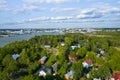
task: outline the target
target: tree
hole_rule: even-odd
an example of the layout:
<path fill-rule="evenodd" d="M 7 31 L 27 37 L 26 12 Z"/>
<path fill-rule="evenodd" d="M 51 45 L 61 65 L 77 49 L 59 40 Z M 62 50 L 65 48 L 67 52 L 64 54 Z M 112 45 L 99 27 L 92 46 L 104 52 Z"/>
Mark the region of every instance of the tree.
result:
<path fill-rule="evenodd" d="M 2 53 L 0 53 L 0 64 L 3 59 L 4 57 L 4 54 Z"/>
<path fill-rule="evenodd" d="M 3 58 L 2 63 L 4 66 L 8 66 L 9 65 L 8 62 L 10 62 L 12 60 L 12 56 L 9 54 L 8 54 Z"/>
<path fill-rule="evenodd" d="M 96 61 L 96 56 L 95 52 L 87 52 L 86 56 L 85 57 L 86 59 L 90 59 L 94 61 L 95 62 L 96 62 L 95 59 Z"/>
<path fill-rule="evenodd" d="M 7 67 L 6 65 L 6 70 L 11 73 L 13 72 L 13 73 L 18 71 L 18 67 L 19 69 L 18 64 L 15 60 L 11 60 L 11 62 L 10 60 Z"/>
<path fill-rule="evenodd" d="M 56 55 L 53 54 L 53 56 L 52 54 L 48 60 L 45 65 L 48 66 L 54 65 L 53 64 L 56 62 L 57 58 L 56 60 Z"/>
<path fill-rule="evenodd" d="M 43 49 L 40 53 L 41 58 L 42 57 L 46 55 L 47 55 L 47 51 Z"/>
<path fill-rule="evenodd" d="M 114 71 L 120 71 L 120 60 L 119 62 L 120 56 L 120 51 L 114 48 L 111 48 L 109 53 L 110 55 L 111 56 L 107 58 L 109 58 L 109 62 L 108 60 L 110 68 Z"/>
<path fill-rule="evenodd" d="M 41 79 L 37 76 L 33 75 L 28 75 L 24 77 L 19 78 L 21 79 L 19 80 L 39 80 Z"/>
<path fill-rule="evenodd" d="M 94 74 L 93 77 L 98 78 L 100 78 L 105 79 L 109 77 L 111 73 L 110 74 L 110 70 L 108 66 L 104 64 L 104 65 L 99 68 L 98 70 L 94 70 L 93 73 Z"/>
<path fill-rule="evenodd" d="M 14 76 L 18 70 L 19 68 L 17 61 L 16 62 L 13 58 L 12 60 L 12 56 L 8 54 L 9 55 L 6 55 L 2 62 L 3 66 L 4 66 L 3 71 L 1 74 L 4 80 L 5 76 L 7 79 L 8 80 L 14 78 Z"/>
<path fill-rule="evenodd" d="M 28 57 L 26 49 L 23 49 L 20 55 L 19 61 L 22 66 L 22 67 L 27 66 L 29 65 L 30 61 L 29 57 Z"/>
<path fill-rule="evenodd" d="M 0 72 L 0 80 L 10 80 L 11 77 L 8 72 L 4 70 L 3 72 Z"/>
<path fill-rule="evenodd" d="M 77 52 L 78 54 L 81 58 L 84 58 L 87 52 L 87 51 L 86 47 L 83 47 L 79 49 L 78 50 Z"/>
<path fill-rule="evenodd" d="M 74 73 L 74 79 L 77 80 L 78 80 L 82 77 L 83 73 L 83 67 L 81 62 L 80 61 L 78 62 L 74 62 L 72 65 L 72 69 Z"/>
<path fill-rule="evenodd" d="M 70 46 L 71 45 L 73 41 L 72 38 L 66 37 L 65 38 L 65 43 Z"/>
<path fill-rule="evenodd" d="M 59 74 L 62 79 L 66 73 L 68 69 L 68 66 L 66 61 L 65 60 L 58 72 L 58 74 Z"/>
<path fill-rule="evenodd" d="M 66 59 L 66 56 L 59 52 L 58 51 L 57 60 L 57 65 L 58 63 L 61 67 L 62 65 Z"/>
<path fill-rule="evenodd" d="M 40 66 L 38 61 L 33 62 L 35 63 L 31 62 L 28 66 L 28 72 L 29 74 L 33 74 L 38 68 Z"/>

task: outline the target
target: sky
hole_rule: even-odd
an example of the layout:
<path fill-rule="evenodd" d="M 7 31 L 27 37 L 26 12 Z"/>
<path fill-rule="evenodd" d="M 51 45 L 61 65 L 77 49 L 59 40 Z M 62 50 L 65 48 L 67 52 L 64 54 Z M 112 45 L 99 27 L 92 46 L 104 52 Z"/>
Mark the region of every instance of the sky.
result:
<path fill-rule="evenodd" d="M 27 28 L 120 28 L 120 0 L 0 0 L 0 29 L 5 29 Z"/>

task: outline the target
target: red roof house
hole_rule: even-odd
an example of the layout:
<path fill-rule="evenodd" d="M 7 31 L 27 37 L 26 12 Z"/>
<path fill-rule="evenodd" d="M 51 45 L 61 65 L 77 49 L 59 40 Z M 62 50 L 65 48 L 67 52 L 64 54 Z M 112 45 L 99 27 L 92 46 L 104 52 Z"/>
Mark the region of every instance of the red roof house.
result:
<path fill-rule="evenodd" d="M 88 68 L 93 66 L 93 63 L 91 59 L 89 59 L 85 60 L 82 64 L 83 64 L 83 67 Z"/>
<path fill-rule="evenodd" d="M 89 59 L 85 61 L 87 64 L 92 64 L 92 60 L 90 59 Z"/>
<path fill-rule="evenodd" d="M 116 72 L 111 76 L 111 80 L 120 80 L 120 72 Z"/>

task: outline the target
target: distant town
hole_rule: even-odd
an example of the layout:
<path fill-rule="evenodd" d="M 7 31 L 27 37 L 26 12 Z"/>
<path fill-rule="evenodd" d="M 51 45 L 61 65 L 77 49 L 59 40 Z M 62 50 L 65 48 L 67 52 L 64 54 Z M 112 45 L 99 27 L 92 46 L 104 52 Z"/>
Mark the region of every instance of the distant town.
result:
<path fill-rule="evenodd" d="M 46 32 L 52 32 L 65 33 L 81 33 L 85 34 L 86 33 L 90 33 L 98 31 L 120 31 L 120 28 L 60 28 L 62 29 L 56 28 L 52 28 L 48 29 L 0 29 L 0 37 L 8 37 L 16 35 L 30 34 L 33 33 Z"/>

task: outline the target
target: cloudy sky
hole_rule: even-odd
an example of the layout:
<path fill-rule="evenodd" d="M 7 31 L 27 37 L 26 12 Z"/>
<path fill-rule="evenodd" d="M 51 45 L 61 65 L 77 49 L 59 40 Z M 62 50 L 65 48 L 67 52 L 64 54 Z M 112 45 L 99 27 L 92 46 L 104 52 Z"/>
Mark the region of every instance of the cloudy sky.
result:
<path fill-rule="evenodd" d="M 120 28 L 120 0 L 0 0 L 0 29 L 5 28 L 82 28 L 99 28 L 103 27 L 108 28 Z"/>

